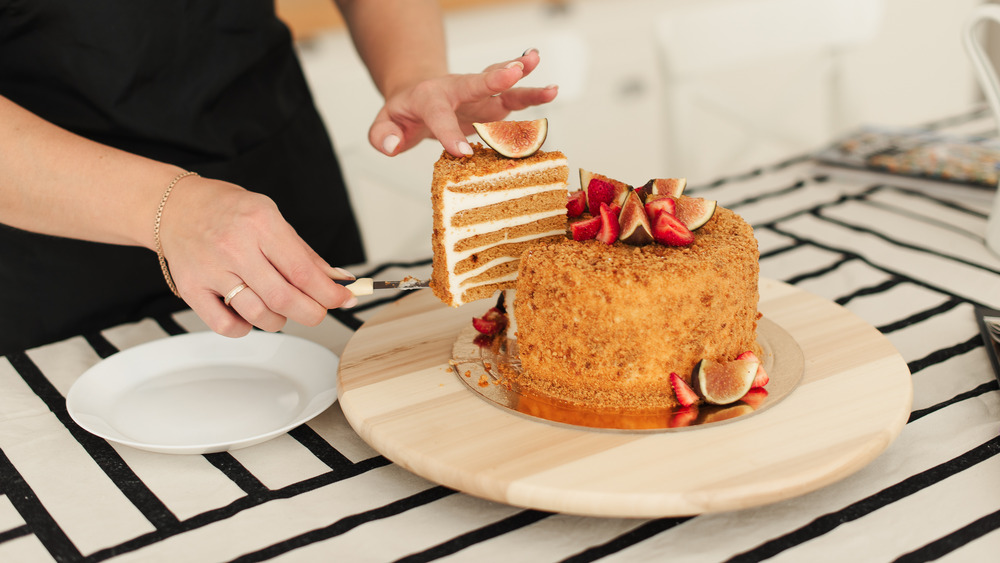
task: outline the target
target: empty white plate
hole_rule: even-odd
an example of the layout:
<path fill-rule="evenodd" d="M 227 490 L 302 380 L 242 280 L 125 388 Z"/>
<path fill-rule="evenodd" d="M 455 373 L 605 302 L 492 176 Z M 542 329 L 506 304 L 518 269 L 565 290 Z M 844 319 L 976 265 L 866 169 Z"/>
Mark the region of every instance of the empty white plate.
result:
<path fill-rule="evenodd" d="M 337 400 L 337 355 L 312 341 L 287 335 L 253 331 L 245 337 L 233 339 L 210 332 L 187 334 L 154 341 L 116 353 L 87 370 L 72 386 L 67 397 L 67 410 L 74 421 L 86 430 L 109 441 L 160 453 L 198 454 L 232 450 L 257 444 L 282 434 L 320 414 Z"/>

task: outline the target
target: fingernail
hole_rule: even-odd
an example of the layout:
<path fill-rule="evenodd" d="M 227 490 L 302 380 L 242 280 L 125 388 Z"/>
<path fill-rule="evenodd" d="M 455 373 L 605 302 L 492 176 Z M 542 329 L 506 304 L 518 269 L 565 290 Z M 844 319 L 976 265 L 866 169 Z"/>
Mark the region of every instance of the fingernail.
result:
<path fill-rule="evenodd" d="M 340 308 L 351 308 L 355 307 L 358 303 L 357 297 L 352 295 L 349 299 L 342 304 Z"/>
<path fill-rule="evenodd" d="M 520 67 L 522 69 L 524 68 L 524 64 L 519 61 L 513 61 L 509 63 L 503 68 L 508 69 L 516 67 Z"/>
<path fill-rule="evenodd" d="M 522 56 L 525 56 L 532 52 L 538 53 L 538 50 L 535 48 L 529 48 L 522 53 Z"/>
<path fill-rule="evenodd" d="M 545 85 L 544 89 L 557 89 L 559 85 L 555 84 L 551 84 L 546 86 Z"/>
<path fill-rule="evenodd" d="M 474 151 L 473 150 L 469 143 L 463 141 L 459 143 L 458 148 L 461 154 L 466 155 L 472 155 Z"/>
<path fill-rule="evenodd" d="M 400 138 L 395 135 L 388 135 L 383 141 L 382 146 L 385 153 L 390 154 L 397 148 L 400 142 Z"/>
<path fill-rule="evenodd" d="M 356 279 L 356 276 L 349 272 L 341 268 L 337 267 L 333 267 L 331 270 L 334 277 L 334 279 Z"/>

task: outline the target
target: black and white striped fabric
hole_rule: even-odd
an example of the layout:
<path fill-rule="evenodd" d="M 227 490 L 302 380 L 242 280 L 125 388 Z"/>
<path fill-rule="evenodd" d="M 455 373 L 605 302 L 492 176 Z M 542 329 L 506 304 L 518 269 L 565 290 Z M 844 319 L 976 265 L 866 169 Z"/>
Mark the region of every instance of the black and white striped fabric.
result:
<path fill-rule="evenodd" d="M 89 367 L 120 350 L 169 335 L 206 329 L 190 312 L 131 324 L 0 358 L 0 561 L 433 561 L 928 561 L 1000 561 L 1000 391 L 974 318 L 974 305 L 1000 308 L 1000 258 L 984 249 L 983 237 L 992 191 L 822 169 L 804 157 L 690 189 L 737 211 L 755 225 L 760 245 L 762 276 L 785 281 L 843 305 L 886 334 L 910 365 L 915 393 L 912 415 L 900 436 L 875 462 L 838 483 L 785 502 L 735 512 L 651 520 L 585 518 L 521 509 L 477 499 L 417 477 L 382 457 L 357 437 L 336 405 L 313 421 L 269 442 L 233 452 L 204 455 L 161 455 L 113 445 L 78 428 L 65 412 L 68 387 Z M 380 307 L 401 296 L 379 294 L 351 311 L 336 311 L 320 327 L 287 329 L 340 352 L 355 330 Z M 943 131 L 993 135 L 994 121 L 984 110 L 933 125 Z M 430 260 L 354 268 L 354 272 L 389 279 L 429 273 Z"/>

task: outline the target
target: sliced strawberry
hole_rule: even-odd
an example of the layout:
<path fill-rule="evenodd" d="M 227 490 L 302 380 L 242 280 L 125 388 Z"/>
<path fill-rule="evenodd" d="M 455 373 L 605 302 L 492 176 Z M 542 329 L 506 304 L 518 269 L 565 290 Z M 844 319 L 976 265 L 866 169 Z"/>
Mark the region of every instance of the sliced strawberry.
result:
<path fill-rule="evenodd" d="M 600 215 L 586 219 L 576 221 L 570 224 L 571 233 L 574 240 L 579 241 L 594 239 L 601 227 L 602 221 Z"/>
<path fill-rule="evenodd" d="M 694 404 L 698 401 L 698 396 L 693 390 L 680 376 L 675 373 L 670 373 L 670 382 L 673 388 L 678 401 L 683 407 L 688 407 Z"/>
<path fill-rule="evenodd" d="M 750 389 L 764 388 L 769 382 L 769 377 L 764 368 L 763 364 L 755 354 L 751 351 L 746 351 L 735 358 L 738 360 L 751 360 L 757 362 L 759 365 L 753 382 Z"/>
<path fill-rule="evenodd" d="M 653 236 L 655 241 L 667 246 L 686 246 L 694 243 L 694 234 L 682 223 L 677 218 L 670 214 L 666 213 L 661 213 L 653 223 Z"/>
<path fill-rule="evenodd" d="M 602 203 L 610 204 L 615 201 L 617 192 L 615 187 L 611 182 L 597 178 L 591 178 L 586 188 L 587 208 L 592 215 L 597 215 L 599 211 L 600 205 Z"/>
<path fill-rule="evenodd" d="M 574 217 L 578 217 L 583 214 L 586 208 L 587 199 L 587 194 L 582 190 L 578 190 L 568 195 L 566 207 L 567 207 L 567 215 L 572 218 Z"/>
<path fill-rule="evenodd" d="M 506 314 L 497 307 L 493 307 L 486 312 L 482 317 L 473 317 L 473 326 L 479 332 L 486 335 L 496 335 L 506 329 L 508 321 Z"/>
<path fill-rule="evenodd" d="M 620 228 L 618 217 L 619 211 L 605 203 L 600 203 L 600 214 L 601 226 L 595 238 L 606 244 L 611 245 L 618 239 Z"/>
<path fill-rule="evenodd" d="M 651 223 L 655 223 L 656 220 L 661 213 L 665 213 L 674 215 L 676 210 L 676 203 L 674 199 L 668 196 L 652 196 L 645 202 L 645 211 Z"/>

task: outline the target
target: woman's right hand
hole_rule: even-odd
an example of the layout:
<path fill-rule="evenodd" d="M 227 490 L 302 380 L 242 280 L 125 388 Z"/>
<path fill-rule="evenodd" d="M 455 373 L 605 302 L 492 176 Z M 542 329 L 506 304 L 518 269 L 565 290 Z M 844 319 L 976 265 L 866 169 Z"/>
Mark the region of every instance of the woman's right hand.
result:
<path fill-rule="evenodd" d="M 244 336 L 254 326 L 267 331 L 279 331 L 289 319 L 307 326 L 314 326 L 321 322 L 329 309 L 354 306 L 356 299 L 350 291 L 333 282 L 330 278 L 349 279 L 350 274 L 328 264 L 304 242 L 284 219 L 272 199 L 230 183 L 196 176 L 188 176 L 177 183 L 169 197 L 162 214 L 160 230 L 161 245 L 179 294 L 212 331 L 231 337 Z M 248 286 L 232 297 L 228 307 L 222 299 L 243 282 Z"/>

